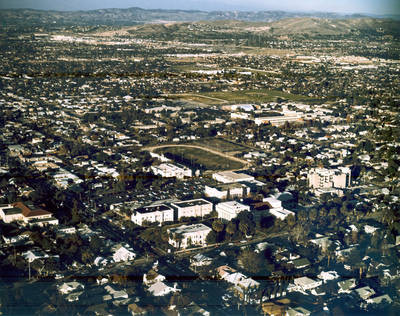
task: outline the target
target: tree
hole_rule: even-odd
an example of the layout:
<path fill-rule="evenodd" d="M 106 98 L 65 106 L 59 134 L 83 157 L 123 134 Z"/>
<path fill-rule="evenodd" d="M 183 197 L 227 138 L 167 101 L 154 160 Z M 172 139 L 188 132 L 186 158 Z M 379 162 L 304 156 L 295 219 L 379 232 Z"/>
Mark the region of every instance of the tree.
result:
<path fill-rule="evenodd" d="M 81 218 L 78 209 L 78 204 L 77 200 L 74 200 L 73 203 L 73 207 L 71 213 L 72 216 L 71 219 L 72 224 L 76 224 L 80 222 L 81 222 Z"/>
<path fill-rule="evenodd" d="M 94 254 L 98 254 L 102 248 L 104 244 L 103 240 L 101 239 L 97 236 L 92 236 L 90 240 L 90 249 Z"/>
<path fill-rule="evenodd" d="M 226 232 L 230 235 L 230 239 L 235 233 L 237 229 L 236 226 L 237 225 L 233 222 L 229 222 L 226 228 Z"/>
<path fill-rule="evenodd" d="M 217 241 L 217 233 L 213 230 L 206 236 L 206 240 L 207 244 L 215 244 Z"/>
<path fill-rule="evenodd" d="M 253 273 L 255 274 L 260 272 L 262 267 L 263 261 L 263 259 L 260 254 L 255 253 L 255 252 L 248 249 L 242 251 L 238 257 L 243 266 L 248 272 Z"/>
<path fill-rule="evenodd" d="M 218 220 L 213 221 L 212 226 L 213 230 L 218 233 L 222 232 L 224 228 L 224 225 L 221 220 L 217 219 Z"/>

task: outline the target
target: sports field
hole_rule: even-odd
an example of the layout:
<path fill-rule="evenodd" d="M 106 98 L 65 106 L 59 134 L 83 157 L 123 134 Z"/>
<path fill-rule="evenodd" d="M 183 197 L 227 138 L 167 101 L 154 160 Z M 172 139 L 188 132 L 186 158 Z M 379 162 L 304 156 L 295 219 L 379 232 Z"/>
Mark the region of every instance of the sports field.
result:
<path fill-rule="evenodd" d="M 165 155 L 169 158 L 177 162 L 196 169 L 205 170 L 213 170 L 217 171 L 224 170 L 231 170 L 243 168 L 244 164 L 239 161 L 237 161 L 225 156 L 216 154 L 199 148 L 189 147 L 167 147 L 165 148 L 160 148 L 155 150 L 156 153 Z"/>

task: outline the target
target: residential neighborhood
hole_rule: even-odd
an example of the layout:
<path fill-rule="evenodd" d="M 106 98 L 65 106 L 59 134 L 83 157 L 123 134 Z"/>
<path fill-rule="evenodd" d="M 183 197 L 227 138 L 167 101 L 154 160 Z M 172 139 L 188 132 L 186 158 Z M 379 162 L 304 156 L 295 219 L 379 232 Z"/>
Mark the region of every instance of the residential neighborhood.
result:
<path fill-rule="evenodd" d="M 202 20 L 190 21 L 191 11 L 179 11 L 183 20 L 171 20 L 175 12 L 131 8 L 118 11 L 122 21 L 136 10 L 138 20 L 128 25 L 109 21 L 105 12 L 78 11 L 0 10 L 4 21 L 0 35 L 0 262 L 0 315 L 365 315 L 397 315 L 400 310 L 400 84 L 399 20 L 370 17 L 294 17 L 269 21 L 232 19 L 231 12 L 211 13 Z M 142 23 L 139 19 L 149 13 L 160 18 Z M 78 16 L 101 14 L 99 20 L 82 19 Z"/>

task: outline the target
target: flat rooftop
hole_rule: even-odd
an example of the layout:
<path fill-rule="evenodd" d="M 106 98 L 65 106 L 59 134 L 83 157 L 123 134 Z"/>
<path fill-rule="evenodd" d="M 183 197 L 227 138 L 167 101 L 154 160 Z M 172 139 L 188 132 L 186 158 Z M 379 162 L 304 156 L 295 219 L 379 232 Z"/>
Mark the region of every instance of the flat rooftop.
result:
<path fill-rule="evenodd" d="M 142 214 L 155 212 L 158 211 L 163 211 L 172 210 L 171 208 L 163 204 L 159 205 L 156 205 L 148 206 L 140 208 L 133 210 L 136 212 L 138 212 Z"/>
<path fill-rule="evenodd" d="M 197 224 L 189 225 L 184 225 L 177 227 L 169 229 L 169 231 L 172 233 L 179 234 L 194 233 L 192 232 L 206 231 L 211 230 L 211 228 L 201 223 Z"/>
<path fill-rule="evenodd" d="M 228 189 L 243 188 L 243 185 L 239 183 L 225 183 L 221 184 L 207 186 L 216 189 L 220 191 L 223 191 Z"/>
<path fill-rule="evenodd" d="M 255 178 L 251 176 L 246 174 L 233 172 L 234 171 L 222 171 L 224 172 L 219 172 L 214 174 L 215 176 L 219 176 L 232 179 L 232 180 L 237 181 L 242 181 L 252 179 L 254 179 Z"/>
<path fill-rule="evenodd" d="M 180 208 L 184 208 L 189 207 L 203 205 L 208 205 L 212 204 L 212 203 L 206 200 L 202 199 L 197 199 L 193 200 L 179 202 L 177 202 L 170 204 L 176 206 Z"/>

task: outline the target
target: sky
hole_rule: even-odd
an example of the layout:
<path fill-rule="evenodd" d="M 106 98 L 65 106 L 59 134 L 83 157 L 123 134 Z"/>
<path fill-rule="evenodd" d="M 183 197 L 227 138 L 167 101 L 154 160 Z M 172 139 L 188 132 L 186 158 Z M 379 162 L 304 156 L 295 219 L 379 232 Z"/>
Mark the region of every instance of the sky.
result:
<path fill-rule="evenodd" d="M 253 11 L 264 10 L 305 11 L 319 11 L 328 12 L 351 13 L 388 14 L 400 14 L 400 0 L 278 0 L 280 1 L 272 0 L 0 0 L 0 9 L 15 8 L 30 8 L 44 10 L 86 10 L 106 8 L 117 8 L 140 7 L 146 9 L 172 9 L 195 10 L 249 10 Z"/>

